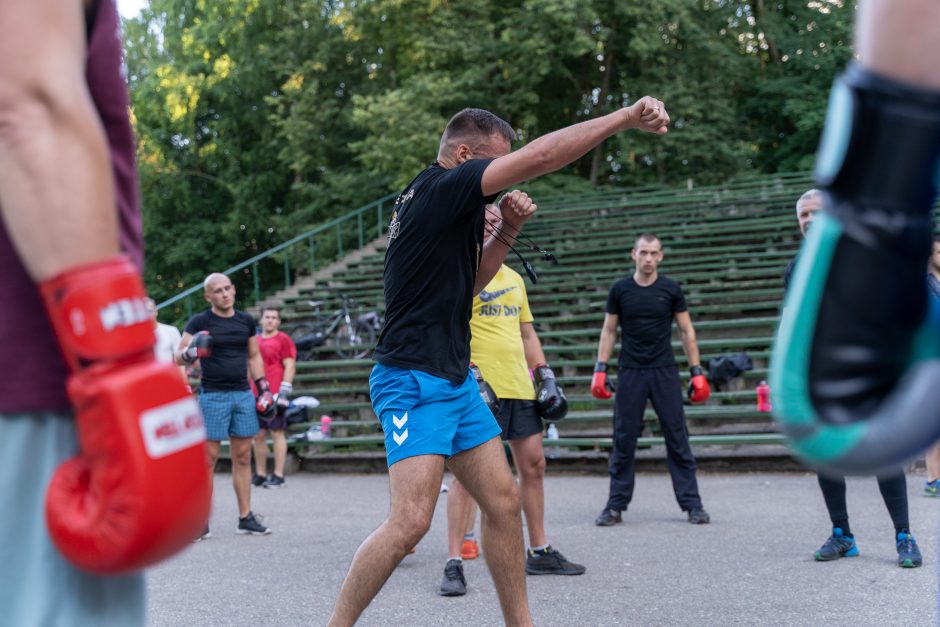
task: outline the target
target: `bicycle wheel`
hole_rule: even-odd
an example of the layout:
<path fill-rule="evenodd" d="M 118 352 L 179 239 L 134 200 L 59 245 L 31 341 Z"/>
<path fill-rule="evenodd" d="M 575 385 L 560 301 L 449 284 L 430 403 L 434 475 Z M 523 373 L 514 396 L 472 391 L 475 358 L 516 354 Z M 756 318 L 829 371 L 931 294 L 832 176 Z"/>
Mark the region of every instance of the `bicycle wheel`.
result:
<path fill-rule="evenodd" d="M 368 355 L 375 341 L 375 332 L 369 325 L 353 320 L 351 327 L 344 322 L 337 328 L 334 340 L 337 354 L 340 358 L 349 359 L 360 359 Z"/>

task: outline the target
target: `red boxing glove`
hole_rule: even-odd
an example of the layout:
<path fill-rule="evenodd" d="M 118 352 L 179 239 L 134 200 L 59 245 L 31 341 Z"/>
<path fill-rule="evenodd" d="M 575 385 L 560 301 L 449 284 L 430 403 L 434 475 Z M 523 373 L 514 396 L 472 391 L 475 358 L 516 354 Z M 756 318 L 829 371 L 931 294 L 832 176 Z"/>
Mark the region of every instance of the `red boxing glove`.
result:
<path fill-rule="evenodd" d="M 201 533 L 209 515 L 210 495 L 206 474 L 205 429 L 199 409 L 174 365 L 155 361 L 153 353 L 154 336 L 139 271 L 127 258 L 119 257 L 71 269 L 39 285 L 45 305 L 71 373 L 67 386 L 74 409 L 80 454 L 64 462 L 54 473 L 46 494 L 46 520 L 52 540 L 61 553 L 77 567 L 94 573 L 111 575 L 137 570 L 173 555 Z"/>
<path fill-rule="evenodd" d="M 688 392 L 688 398 L 694 404 L 704 403 L 710 397 L 710 387 L 701 367 L 702 366 L 697 365 L 690 367 L 690 373 L 691 377 Z"/>
<path fill-rule="evenodd" d="M 592 396 L 599 399 L 610 399 L 614 390 L 607 378 L 607 363 L 598 361 L 595 365 L 594 374 L 592 378 L 591 389 Z"/>

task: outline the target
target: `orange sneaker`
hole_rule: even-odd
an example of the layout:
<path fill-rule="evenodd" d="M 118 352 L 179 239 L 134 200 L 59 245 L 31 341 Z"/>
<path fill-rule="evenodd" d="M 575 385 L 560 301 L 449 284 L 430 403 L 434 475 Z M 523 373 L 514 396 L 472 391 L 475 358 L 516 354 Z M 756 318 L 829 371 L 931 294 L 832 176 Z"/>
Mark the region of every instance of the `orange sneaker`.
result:
<path fill-rule="evenodd" d="M 479 557 L 479 547 L 477 541 L 473 539 L 464 539 L 461 549 L 461 558 L 465 560 L 472 560 Z"/>

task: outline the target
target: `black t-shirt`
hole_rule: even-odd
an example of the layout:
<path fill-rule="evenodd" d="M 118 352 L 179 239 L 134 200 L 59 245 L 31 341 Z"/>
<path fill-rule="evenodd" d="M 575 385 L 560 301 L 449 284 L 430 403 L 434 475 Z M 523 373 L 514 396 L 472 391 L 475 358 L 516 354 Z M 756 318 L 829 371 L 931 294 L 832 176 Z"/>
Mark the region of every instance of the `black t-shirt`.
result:
<path fill-rule="evenodd" d="M 652 285 L 645 287 L 639 286 L 631 276 L 623 278 L 614 283 L 609 293 L 605 312 L 619 316 L 622 343 L 618 364 L 620 368 L 647 368 L 676 366 L 671 344 L 672 325 L 675 314 L 687 311 L 687 306 L 681 289 L 676 282 L 664 275 L 660 275 Z"/>
<path fill-rule="evenodd" d="M 492 159 L 469 160 L 451 170 L 433 164 L 419 174 L 397 199 L 390 223 L 384 273 L 384 291 L 386 306 L 386 321 L 375 352 L 375 359 L 383 364 L 422 371 L 458 383 L 466 379 L 469 362 L 470 320 L 472 312 L 473 288 L 481 256 L 485 204 L 496 197 L 484 198 L 481 187 L 482 174 Z"/>
<path fill-rule="evenodd" d="M 208 331 L 212 337 L 212 355 L 200 359 L 202 374 L 201 383 L 204 391 L 240 391 L 250 389 L 248 378 L 248 340 L 256 334 L 256 326 L 254 318 L 244 311 L 235 310 L 233 317 L 221 317 L 215 314 L 209 309 L 193 316 L 186 325 L 184 331 L 192 335 L 204 330 Z"/>

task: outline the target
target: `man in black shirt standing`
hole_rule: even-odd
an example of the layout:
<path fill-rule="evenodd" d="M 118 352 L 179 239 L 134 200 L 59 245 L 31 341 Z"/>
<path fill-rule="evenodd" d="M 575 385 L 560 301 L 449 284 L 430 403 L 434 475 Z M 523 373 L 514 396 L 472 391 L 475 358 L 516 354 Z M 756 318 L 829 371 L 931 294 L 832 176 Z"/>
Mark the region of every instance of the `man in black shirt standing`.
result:
<path fill-rule="evenodd" d="M 647 400 L 651 400 L 660 423 L 667 450 L 667 463 L 678 503 L 692 524 L 705 524 L 711 520 L 703 508 L 696 481 L 696 463 L 690 447 L 684 413 L 681 386 L 671 345 L 671 334 L 673 319 L 679 327 L 683 349 L 688 359 L 691 377 L 689 396 L 693 403 L 705 402 L 711 392 L 700 365 L 695 333 L 682 291 L 676 282 L 656 271 L 663 256 L 661 241 L 653 234 L 642 234 L 636 241 L 631 256 L 636 266 L 635 273 L 614 283 L 609 293 L 591 391 L 594 396 L 602 399 L 612 397 L 606 375 L 607 366 L 617 334 L 618 322 L 621 328 L 622 344 L 619 358 L 615 405 L 613 447 L 609 463 L 610 485 L 608 502 L 595 522 L 600 527 L 619 523 L 632 498 L 635 482 L 635 455 L 637 439 L 642 431 Z"/>
<path fill-rule="evenodd" d="M 515 236 L 537 207 L 518 189 L 501 197 L 498 212 L 486 213 L 485 207 L 500 191 L 567 165 L 613 135 L 631 128 L 665 134 L 669 120 L 662 102 L 646 96 L 628 108 L 542 136 L 513 153 L 509 148 L 516 134 L 506 122 L 482 109 L 466 109 L 454 115 L 444 130 L 436 162 L 417 175 L 397 199 L 390 223 L 384 275 L 386 322 L 375 353 L 376 364 L 370 379 L 371 400 L 385 432 L 390 482 L 390 511 L 386 521 L 359 546 L 341 590 L 329 624 L 352 626 L 398 564 L 428 531 L 446 464 L 484 511 L 483 547 L 507 625 L 531 625 L 527 599 L 519 497 L 500 440 L 500 427 L 480 396 L 478 386 L 468 369 L 472 298 L 492 279 L 508 252 L 507 240 Z M 484 227 L 503 234 L 483 242 Z"/>
<path fill-rule="evenodd" d="M 255 320 L 251 315 L 234 307 L 235 287 L 227 275 L 213 272 L 204 280 L 204 296 L 211 307 L 191 318 L 185 327 L 176 360 L 180 365 L 190 365 L 199 359 L 202 372 L 199 402 L 207 429 L 207 450 L 211 484 L 211 476 L 220 453 L 221 440 L 230 440 L 233 484 L 239 508 L 239 517 L 236 534 L 265 535 L 272 533 L 252 512 L 250 507 L 251 481 L 250 459 L 253 438 L 259 429 L 258 407 L 267 404 L 274 405 L 264 373 L 264 365 L 257 341 Z M 248 380 L 249 371 L 259 393 L 257 405 Z M 200 539 L 209 538 L 208 525 Z"/>

